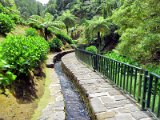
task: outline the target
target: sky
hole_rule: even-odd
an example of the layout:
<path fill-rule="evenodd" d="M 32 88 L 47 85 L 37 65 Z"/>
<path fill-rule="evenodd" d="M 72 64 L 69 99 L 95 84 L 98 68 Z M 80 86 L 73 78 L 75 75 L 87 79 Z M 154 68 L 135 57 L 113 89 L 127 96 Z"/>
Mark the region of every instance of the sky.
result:
<path fill-rule="evenodd" d="M 44 4 L 48 3 L 49 0 L 36 0 Z"/>

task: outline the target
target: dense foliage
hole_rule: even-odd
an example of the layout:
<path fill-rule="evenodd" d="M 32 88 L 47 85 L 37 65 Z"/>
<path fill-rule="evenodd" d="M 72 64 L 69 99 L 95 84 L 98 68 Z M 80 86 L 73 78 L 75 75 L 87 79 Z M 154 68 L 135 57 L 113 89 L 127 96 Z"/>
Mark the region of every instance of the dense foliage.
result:
<path fill-rule="evenodd" d="M 96 39 L 93 39 L 96 38 L 97 47 L 98 47 L 100 50 L 102 45 L 103 47 L 104 42 L 102 38 L 103 36 L 109 34 L 110 32 L 109 24 L 106 19 L 105 19 L 101 17 L 96 16 L 91 20 L 86 21 L 85 26 L 86 26 L 85 31 L 85 36 L 89 42 L 91 42 Z"/>
<path fill-rule="evenodd" d="M 16 75 L 15 75 L 11 72 L 9 70 L 12 66 L 8 64 L 4 59 L 3 61 L 1 54 L 0 57 L 0 87 L 4 88 L 5 86 L 9 85 L 16 79 Z"/>
<path fill-rule="evenodd" d="M 4 42 L 2 44 L 2 48 L 1 53 L 3 57 L 3 58 L 8 64 L 12 66 L 9 70 L 18 76 L 22 74 L 28 74 L 29 70 L 31 70 L 37 66 L 39 65 L 39 63 L 46 59 L 46 56 L 48 52 L 49 47 L 48 44 L 43 38 L 39 37 L 32 37 L 14 36 L 8 36 Z"/>
<path fill-rule="evenodd" d="M 58 21 L 54 21 L 53 23 L 53 16 L 51 14 L 47 13 L 46 13 L 44 17 L 43 17 L 36 15 L 31 16 L 28 20 L 28 24 L 33 27 L 37 29 L 39 29 L 43 31 L 44 36 L 47 41 L 48 39 L 48 35 L 50 32 L 48 31 L 56 31 L 64 28 L 64 26 L 65 26 L 63 22 Z"/>
<path fill-rule="evenodd" d="M 47 5 L 46 11 L 50 13 L 56 17 L 62 13 L 63 11 L 70 10 L 72 13 L 73 14 L 80 19 L 91 19 L 95 16 L 97 15 L 101 15 L 105 17 L 105 18 L 111 15 L 113 10 L 121 5 L 121 0 L 49 0 L 48 4 Z"/>
<path fill-rule="evenodd" d="M 96 54 L 98 51 L 96 47 L 94 46 L 90 46 L 85 49 L 85 50 L 89 52 L 94 53 Z"/>
<path fill-rule="evenodd" d="M 9 2 L 5 1 L 0 1 L 0 34 L 5 34 L 11 31 L 14 26 L 15 23 L 20 23 L 21 21 L 18 10 L 17 9 L 15 5 L 14 1 L 7 1 Z"/>
<path fill-rule="evenodd" d="M 119 54 L 118 55 L 118 51 L 113 51 L 111 52 L 107 52 L 109 53 L 105 54 L 105 56 L 119 61 L 122 62 L 129 64 L 136 65 L 134 66 L 139 66 L 139 64 L 134 61 L 130 58 L 125 56 L 123 56 Z"/>
<path fill-rule="evenodd" d="M 149 0 L 137 0 L 129 1 L 125 0 L 123 4 L 120 8 L 115 11 L 111 18 L 113 22 L 120 28 L 116 31 L 121 35 L 120 42 L 117 47 L 117 49 L 122 55 L 130 57 L 135 60 L 142 62 L 142 63 L 159 62 L 160 58 L 160 23 L 159 25 L 160 18 L 159 14 L 160 8 L 160 1 L 156 0 L 155 1 Z"/>
<path fill-rule="evenodd" d="M 57 38 L 55 38 L 50 42 L 49 43 L 51 52 L 52 51 L 57 51 L 57 52 L 61 51 L 61 46 L 62 48 L 63 44 L 61 40 Z"/>
<path fill-rule="evenodd" d="M 54 33 L 58 39 L 62 40 L 65 45 L 66 43 L 66 42 L 70 44 L 72 44 L 72 38 L 63 32 L 59 31 L 58 31 L 54 32 Z"/>
<path fill-rule="evenodd" d="M 44 6 L 42 5 L 43 4 L 35 0 L 15 0 L 15 2 L 17 6 L 17 7 L 20 11 L 22 17 L 26 19 L 30 17 L 32 15 L 41 15 L 43 10 L 44 10 Z"/>
<path fill-rule="evenodd" d="M 67 33 L 69 33 L 69 28 L 70 28 L 75 26 L 76 18 L 73 14 L 72 15 L 70 11 L 65 11 L 67 12 L 63 12 L 63 14 L 59 17 L 57 18 L 62 21 L 63 21 L 66 27 Z"/>
<path fill-rule="evenodd" d="M 26 36 L 38 36 L 38 31 L 37 33 L 36 29 L 32 28 L 28 28 L 25 32 L 26 32 Z"/>
<path fill-rule="evenodd" d="M 5 34 L 11 31 L 11 30 L 14 26 L 14 22 L 13 21 L 10 17 L 11 16 L 1 13 L 0 14 L 0 34 Z"/>

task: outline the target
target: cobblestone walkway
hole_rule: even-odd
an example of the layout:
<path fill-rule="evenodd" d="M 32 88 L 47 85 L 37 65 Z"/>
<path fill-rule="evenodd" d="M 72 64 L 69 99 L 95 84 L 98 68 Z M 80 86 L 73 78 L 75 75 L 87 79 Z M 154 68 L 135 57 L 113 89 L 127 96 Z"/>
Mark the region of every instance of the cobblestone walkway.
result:
<path fill-rule="evenodd" d="M 74 76 L 74 80 L 76 80 L 76 83 L 84 90 L 90 105 L 92 109 L 93 114 L 95 115 L 96 119 L 101 120 L 153 120 L 153 119 L 148 112 L 141 111 L 139 107 L 132 101 L 115 88 L 109 83 L 99 75 L 95 72 L 87 67 L 79 61 L 76 58 L 74 53 L 69 53 L 71 54 L 66 55 L 62 58 L 62 62 L 68 72 Z"/>

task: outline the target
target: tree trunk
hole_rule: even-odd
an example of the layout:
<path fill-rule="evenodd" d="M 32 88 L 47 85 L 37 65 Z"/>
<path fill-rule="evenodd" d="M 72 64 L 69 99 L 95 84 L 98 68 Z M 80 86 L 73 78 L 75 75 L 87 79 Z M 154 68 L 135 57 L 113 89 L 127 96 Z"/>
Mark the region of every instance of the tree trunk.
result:
<path fill-rule="evenodd" d="M 66 26 L 67 33 L 69 36 L 69 28 L 70 27 Z"/>
<path fill-rule="evenodd" d="M 98 48 L 100 52 L 101 40 L 100 32 L 99 31 L 97 35 L 98 41 L 97 40 L 98 44 Z"/>
<path fill-rule="evenodd" d="M 45 39 L 48 40 L 48 31 L 46 27 L 44 30 Z"/>

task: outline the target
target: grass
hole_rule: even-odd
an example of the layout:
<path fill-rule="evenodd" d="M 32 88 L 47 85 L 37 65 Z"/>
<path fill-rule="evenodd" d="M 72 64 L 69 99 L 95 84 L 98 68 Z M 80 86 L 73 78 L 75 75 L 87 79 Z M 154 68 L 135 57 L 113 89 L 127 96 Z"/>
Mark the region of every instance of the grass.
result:
<path fill-rule="evenodd" d="M 9 33 L 6 35 L 25 35 L 25 30 L 29 28 L 28 26 L 19 25 L 15 25 L 17 26 Z M 0 42 L 2 42 L 5 38 L 5 36 L 0 35 Z"/>
<path fill-rule="evenodd" d="M 5 37 L 1 35 L 0 36 L 0 44 L 5 38 Z"/>
<path fill-rule="evenodd" d="M 9 33 L 7 34 L 10 35 L 25 35 L 25 30 L 29 28 L 28 26 L 19 25 L 15 25 L 17 26 Z"/>

